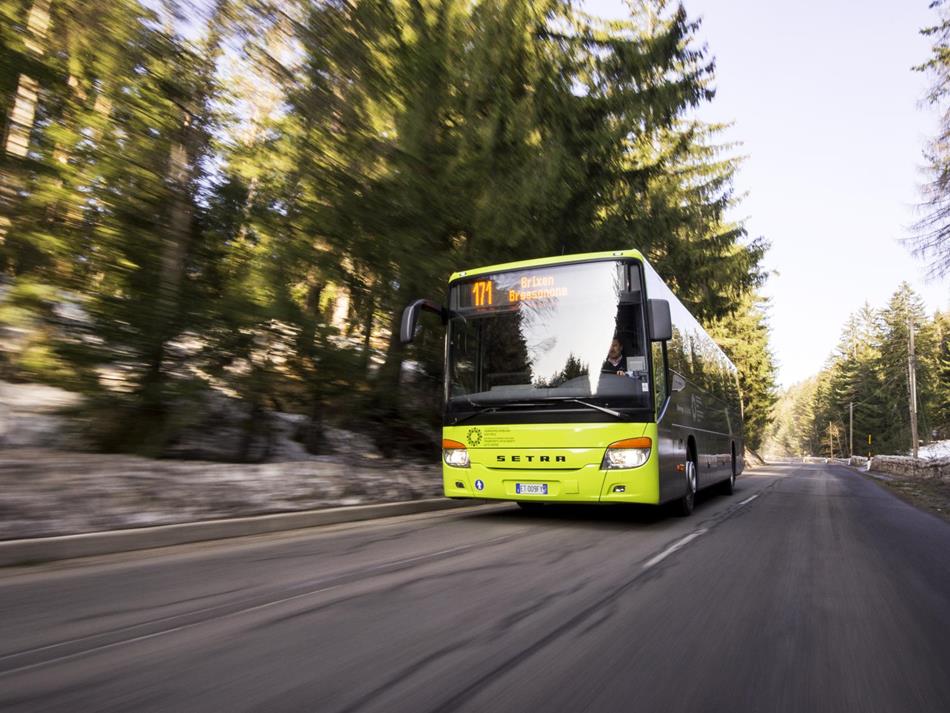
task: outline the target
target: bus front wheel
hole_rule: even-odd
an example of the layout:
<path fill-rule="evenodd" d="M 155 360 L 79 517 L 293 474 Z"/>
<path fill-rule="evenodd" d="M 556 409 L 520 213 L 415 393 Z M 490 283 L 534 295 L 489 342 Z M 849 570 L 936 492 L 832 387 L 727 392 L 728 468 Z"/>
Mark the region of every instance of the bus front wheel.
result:
<path fill-rule="evenodd" d="M 697 470 L 694 458 L 691 456 L 685 465 L 685 469 L 686 491 L 682 497 L 675 502 L 675 510 L 677 514 L 684 517 L 690 515 L 693 511 L 695 504 L 695 498 L 697 490 Z"/>

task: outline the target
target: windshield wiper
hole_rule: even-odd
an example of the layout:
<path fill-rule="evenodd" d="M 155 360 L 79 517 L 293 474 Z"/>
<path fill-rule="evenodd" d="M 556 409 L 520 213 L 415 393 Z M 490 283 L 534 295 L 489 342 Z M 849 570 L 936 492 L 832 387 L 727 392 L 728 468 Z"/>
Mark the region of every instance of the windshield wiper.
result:
<path fill-rule="evenodd" d="M 518 408 L 531 407 L 536 405 L 536 403 L 510 402 L 491 406 L 483 407 L 454 421 L 453 425 L 457 425 L 461 423 L 477 416 L 511 408 Z M 469 402 L 474 406 L 479 406 L 478 402 Z"/>
<path fill-rule="evenodd" d="M 576 398 L 548 398 L 530 402 L 514 402 L 504 403 L 494 406 L 489 406 L 481 408 L 473 412 L 455 420 L 453 425 L 457 425 L 474 417 L 485 414 L 492 413 L 511 408 L 521 408 L 536 409 L 539 404 L 550 403 L 575 403 L 607 414 L 623 420 L 628 420 L 627 416 L 621 412 L 598 405 Z"/>
<path fill-rule="evenodd" d="M 628 418 L 623 414 L 621 412 L 588 402 L 577 398 L 565 398 L 563 399 L 556 399 L 557 401 L 561 401 L 580 404 L 586 407 L 597 410 L 612 416 L 625 420 Z"/>
<path fill-rule="evenodd" d="M 480 408 L 465 416 L 464 417 L 456 418 L 453 425 L 457 425 L 474 417 L 484 414 L 496 412 L 499 408 L 494 406 L 492 407 L 486 407 Z"/>

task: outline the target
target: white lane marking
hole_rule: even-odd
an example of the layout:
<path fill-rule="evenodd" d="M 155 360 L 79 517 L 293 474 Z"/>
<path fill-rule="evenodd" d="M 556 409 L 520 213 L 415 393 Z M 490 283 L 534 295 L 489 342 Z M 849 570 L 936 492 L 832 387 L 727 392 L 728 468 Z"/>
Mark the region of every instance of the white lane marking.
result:
<path fill-rule="evenodd" d="M 759 494 L 756 494 L 740 502 L 738 505 L 741 506 L 748 504 L 759 496 Z"/>
<path fill-rule="evenodd" d="M 654 566 L 670 555 L 682 548 L 690 542 L 708 531 L 704 528 L 692 533 L 686 536 L 646 562 L 642 567 L 646 569 Z"/>

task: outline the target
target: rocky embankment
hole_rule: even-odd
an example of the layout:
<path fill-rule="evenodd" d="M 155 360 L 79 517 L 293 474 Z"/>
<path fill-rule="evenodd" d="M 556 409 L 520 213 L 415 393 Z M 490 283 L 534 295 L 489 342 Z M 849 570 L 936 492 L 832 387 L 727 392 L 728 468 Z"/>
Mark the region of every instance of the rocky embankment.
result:
<path fill-rule="evenodd" d="M 335 456 L 317 457 L 310 460 L 249 465 L 186 461 L 154 460 L 125 456 L 73 453 L 31 449 L 0 450 L 0 540 L 70 534 L 284 512 L 367 503 L 391 502 L 441 496 L 441 472 L 439 464 L 426 465 L 380 460 L 359 461 Z"/>
<path fill-rule="evenodd" d="M 177 459 L 154 459 L 92 453 L 90 446 L 79 439 L 63 411 L 80 403 L 75 395 L 49 386 L 0 382 L 0 540 L 71 534 L 353 505 L 419 499 L 441 495 L 441 469 L 436 450 L 428 463 L 386 459 L 367 438 L 342 429 L 325 428 L 327 455 L 310 455 L 294 437 L 302 416 L 270 412 L 270 433 L 265 462 L 253 464 L 217 462 L 238 451 L 241 415 L 231 400 L 214 399 L 208 425 L 188 432 L 171 454 Z"/>

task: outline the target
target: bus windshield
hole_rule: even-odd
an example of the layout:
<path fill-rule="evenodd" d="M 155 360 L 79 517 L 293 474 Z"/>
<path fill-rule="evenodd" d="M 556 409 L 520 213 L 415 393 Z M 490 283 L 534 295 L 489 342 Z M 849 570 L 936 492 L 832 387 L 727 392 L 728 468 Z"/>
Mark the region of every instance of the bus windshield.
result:
<path fill-rule="evenodd" d="M 600 411 L 598 420 L 622 415 L 623 410 L 649 408 L 651 403 L 647 341 L 645 337 L 640 265 L 630 261 L 604 261 L 492 273 L 452 283 L 449 300 L 453 316 L 449 323 L 447 415 L 456 419 L 480 410 L 494 410 L 507 404 L 534 409 L 553 407 Z"/>

